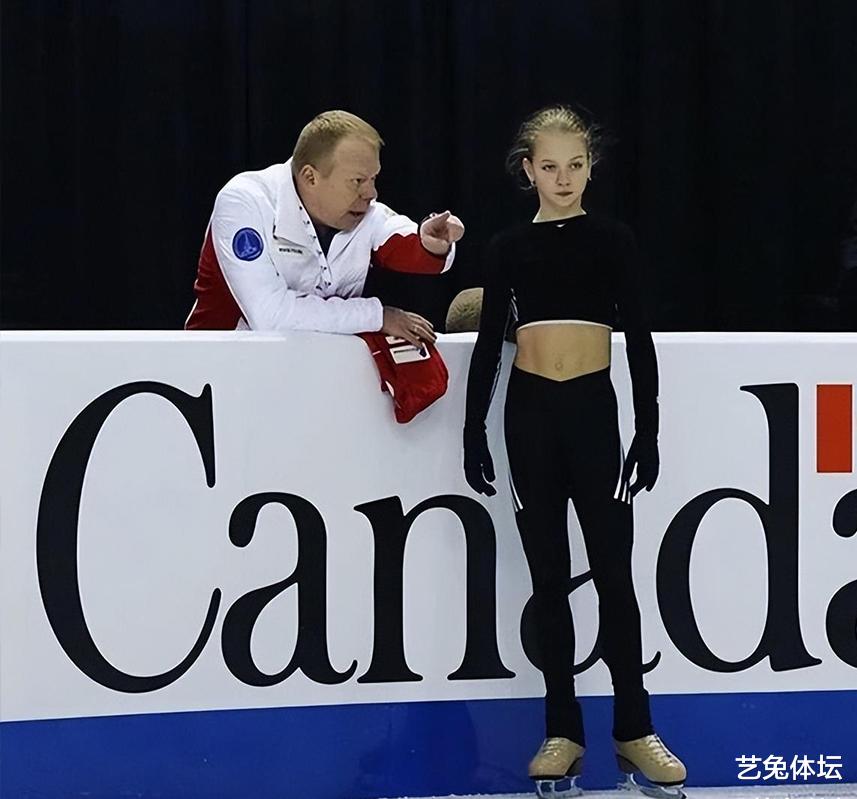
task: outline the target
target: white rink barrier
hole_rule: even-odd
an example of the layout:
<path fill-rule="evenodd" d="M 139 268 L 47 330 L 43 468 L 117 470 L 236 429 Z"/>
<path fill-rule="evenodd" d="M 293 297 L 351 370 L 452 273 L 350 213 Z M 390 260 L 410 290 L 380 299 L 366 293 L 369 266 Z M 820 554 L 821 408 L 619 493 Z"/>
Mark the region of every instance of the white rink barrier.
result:
<path fill-rule="evenodd" d="M 525 764 L 543 736 L 543 687 L 528 623 L 529 577 L 514 522 L 501 435 L 502 402 L 511 347 L 489 420 L 499 495 L 490 499 L 473 494 L 462 477 L 460 440 L 472 333 L 443 336 L 438 344 L 451 373 L 448 395 L 407 425 L 397 425 L 365 344 L 355 337 L 240 333 L 1 333 L 0 352 L 0 799 L 27 797 L 364 797 L 496 793 L 530 790 Z M 644 654 L 656 728 L 688 765 L 690 786 L 857 781 L 857 745 L 853 722 L 857 673 L 857 481 L 854 474 L 853 383 L 857 377 L 857 335 L 665 334 L 656 336 L 661 376 L 661 477 L 654 491 L 635 499 L 635 582 L 643 619 Z M 607 787 L 619 777 L 610 752 L 610 682 L 597 648 L 597 603 L 572 509 L 573 573 L 569 580 L 588 745 L 584 787 Z M 626 446 L 633 427 L 622 335 L 615 335 L 613 370 Z"/>

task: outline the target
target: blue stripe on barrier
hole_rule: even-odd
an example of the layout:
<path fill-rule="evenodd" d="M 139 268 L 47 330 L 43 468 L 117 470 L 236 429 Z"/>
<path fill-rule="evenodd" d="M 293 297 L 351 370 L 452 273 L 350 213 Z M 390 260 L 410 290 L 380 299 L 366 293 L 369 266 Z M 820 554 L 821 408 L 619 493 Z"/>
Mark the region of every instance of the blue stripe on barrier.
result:
<path fill-rule="evenodd" d="M 542 704 L 540 700 L 496 700 L 365 704 L 293 708 L 214 711 L 0 723 L 0 799 L 122 799 L 126 796 L 165 799 L 346 799 L 529 791 L 525 765 L 542 738 Z M 662 737 L 688 764 L 690 785 L 738 785 L 736 757 L 779 755 L 789 762 L 796 754 L 816 761 L 820 755 L 841 755 L 843 782 L 857 781 L 857 737 L 854 724 L 857 691 L 652 696 L 653 718 Z M 585 773 L 580 783 L 585 788 L 606 788 L 619 778 L 610 750 L 610 698 L 583 698 L 588 744 Z"/>

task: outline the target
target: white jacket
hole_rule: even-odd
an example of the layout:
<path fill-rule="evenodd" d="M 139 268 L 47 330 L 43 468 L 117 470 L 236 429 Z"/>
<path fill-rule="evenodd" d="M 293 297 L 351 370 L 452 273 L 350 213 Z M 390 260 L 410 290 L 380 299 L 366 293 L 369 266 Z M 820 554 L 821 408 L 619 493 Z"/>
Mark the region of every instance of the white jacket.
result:
<path fill-rule="evenodd" d="M 202 248 L 194 290 L 197 299 L 184 327 L 190 329 L 314 330 L 324 332 L 353 333 L 381 330 L 383 322 L 383 306 L 377 298 L 360 298 L 370 264 L 399 271 L 437 274 L 452 266 L 454 245 L 446 257 L 432 254 L 422 246 L 416 223 L 375 200 L 354 230 L 336 232 L 325 257 L 310 219 L 296 191 L 289 161 L 260 171 L 244 172 L 231 179 L 218 194 Z"/>

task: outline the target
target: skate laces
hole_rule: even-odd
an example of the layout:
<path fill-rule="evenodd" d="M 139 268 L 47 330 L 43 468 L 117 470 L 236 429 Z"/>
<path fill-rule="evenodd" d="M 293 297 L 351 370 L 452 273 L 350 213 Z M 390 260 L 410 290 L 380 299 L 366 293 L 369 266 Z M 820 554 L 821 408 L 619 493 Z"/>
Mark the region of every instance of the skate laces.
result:
<path fill-rule="evenodd" d="M 541 748 L 542 754 L 552 757 L 557 757 L 563 755 L 566 745 L 564 739 L 558 737 L 546 738 Z"/>
<path fill-rule="evenodd" d="M 670 766 L 675 762 L 676 758 L 661 740 L 657 734 L 654 734 L 646 737 L 647 746 L 660 765 Z"/>

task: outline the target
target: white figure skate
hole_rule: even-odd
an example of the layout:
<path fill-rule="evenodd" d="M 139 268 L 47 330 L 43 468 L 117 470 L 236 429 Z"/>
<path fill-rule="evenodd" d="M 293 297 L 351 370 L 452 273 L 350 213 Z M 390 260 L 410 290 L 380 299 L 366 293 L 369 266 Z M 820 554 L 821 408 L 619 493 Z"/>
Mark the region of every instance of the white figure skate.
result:
<path fill-rule="evenodd" d="M 571 740 L 561 737 L 551 737 L 545 739 L 538 751 L 529 764 L 528 775 L 536 782 L 536 792 L 540 799 L 566 799 L 582 795 L 582 790 L 576 785 L 576 781 L 582 770 L 584 748 Z"/>
<path fill-rule="evenodd" d="M 614 741 L 617 761 L 620 769 L 626 776 L 625 781 L 619 784 L 620 788 L 638 792 L 654 799 L 686 799 L 686 795 L 682 789 L 687 775 L 686 769 L 682 761 L 671 752 L 656 734 L 626 742 Z M 634 777 L 638 774 L 642 775 L 646 782 L 638 782 Z"/>

